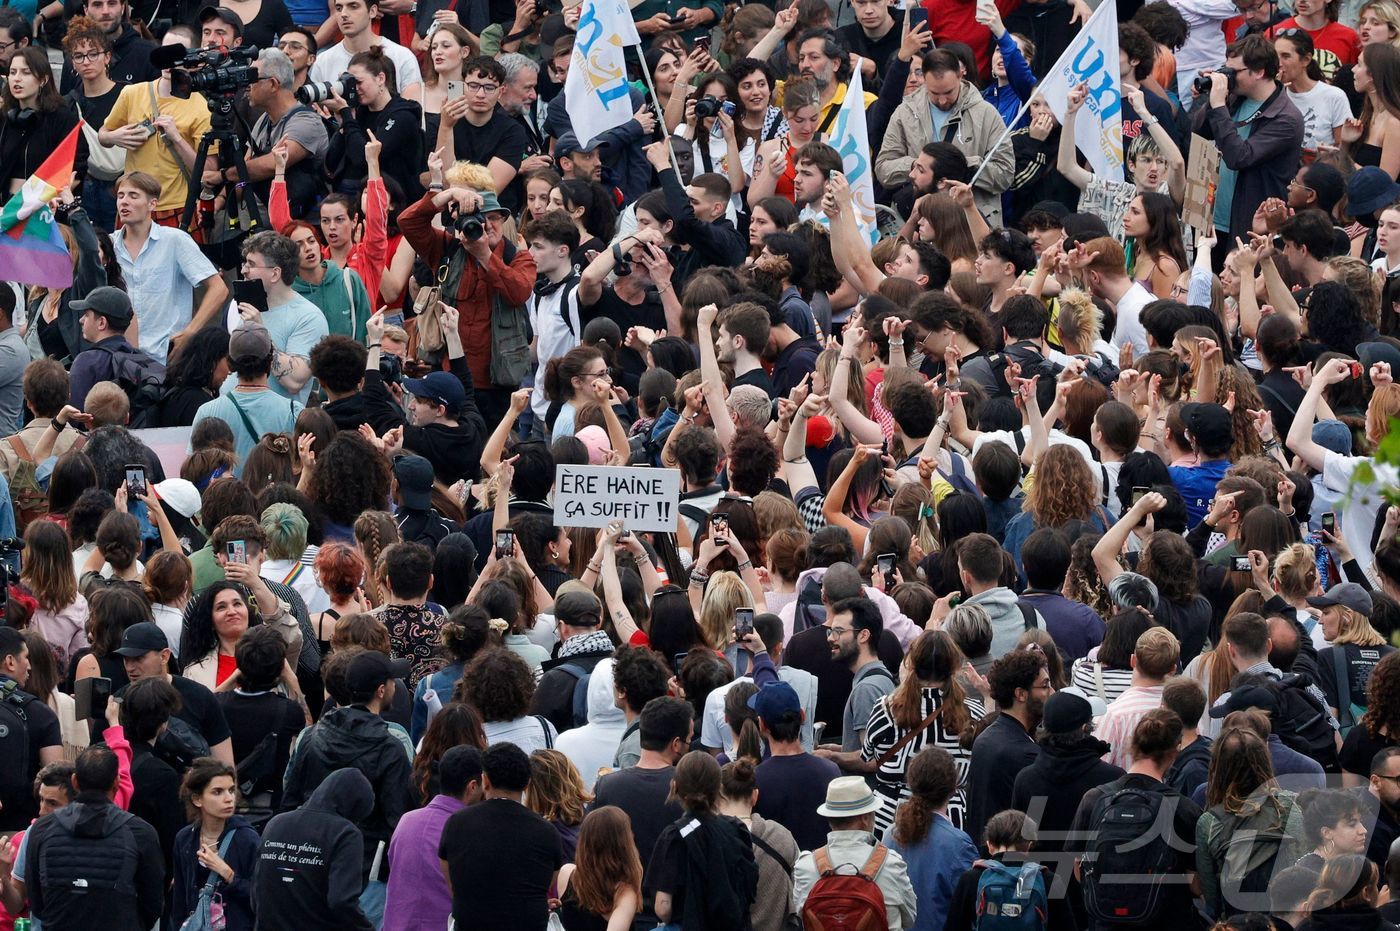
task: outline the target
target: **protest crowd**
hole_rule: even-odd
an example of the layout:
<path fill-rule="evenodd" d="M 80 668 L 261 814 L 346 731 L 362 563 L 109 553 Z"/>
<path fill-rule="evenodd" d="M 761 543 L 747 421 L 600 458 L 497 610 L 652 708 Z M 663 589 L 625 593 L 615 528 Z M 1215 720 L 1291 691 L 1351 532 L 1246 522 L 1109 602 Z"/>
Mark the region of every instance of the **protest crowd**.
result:
<path fill-rule="evenodd" d="M 9 0 L 0 14 L 0 685 L 0 931 L 801 931 L 1400 930 L 1400 175 L 1400 0 L 758 0 L 221 0 Z"/>

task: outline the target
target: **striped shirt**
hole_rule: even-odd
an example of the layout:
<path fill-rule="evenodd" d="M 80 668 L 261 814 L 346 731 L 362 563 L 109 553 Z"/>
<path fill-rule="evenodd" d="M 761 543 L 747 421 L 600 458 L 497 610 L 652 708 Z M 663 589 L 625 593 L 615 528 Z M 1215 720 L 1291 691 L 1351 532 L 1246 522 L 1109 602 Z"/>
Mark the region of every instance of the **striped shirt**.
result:
<path fill-rule="evenodd" d="M 1131 669 L 1112 669 L 1085 656 L 1075 661 L 1072 666 L 1071 676 L 1072 684 L 1089 694 L 1098 697 L 1110 704 L 1131 686 L 1132 673 Z"/>
<path fill-rule="evenodd" d="M 1132 763 L 1131 749 L 1133 733 L 1137 725 L 1148 712 L 1161 707 L 1164 685 L 1151 686 L 1131 686 L 1109 705 L 1106 713 L 1099 721 L 1095 730 L 1095 736 L 1109 744 L 1111 749 L 1102 759 L 1126 770 Z"/>
<path fill-rule="evenodd" d="M 919 752 L 927 747 L 941 747 L 953 757 L 958 779 L 958 787 L 948 803 L 948 818 L 960 830 L 964 829 L 966 802 L 966 784 L 971 752 L 959 746 L 960 733 L 945 729 L 941 714 L 930 726 L 917 734 L 891 758 L 878 767 L 874 775 L 874 789 L 882 798 L 883 805 L 876 813 L 876 834 L 881 837 L 890 830 L 898 804 L 911 795 L 905 777 L 908 765 Z M 863 760 L 872 762 L 890 749 L 908 732 L 893 721 L 887 695 L 874 706 L 864 733 L 861 754 Z M 919 716 L 921 722 L 943 704 L 943 693 L 936 687 L 921 688 Z M 981 720 L 987 712 L 979 700 L 967 698 L 964 703 L 972 723 Z"/>

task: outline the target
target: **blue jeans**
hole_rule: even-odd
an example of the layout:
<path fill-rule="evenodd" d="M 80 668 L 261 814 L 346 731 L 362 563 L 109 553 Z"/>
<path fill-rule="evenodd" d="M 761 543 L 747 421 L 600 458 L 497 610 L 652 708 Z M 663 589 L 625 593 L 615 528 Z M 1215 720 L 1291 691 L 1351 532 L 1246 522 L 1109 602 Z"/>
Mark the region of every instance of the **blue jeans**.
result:
<path fill-rule="evenodd" d="M 371 880 L 367 884 L 359 899 L 359 904 L 364 914 L 376 929 L 382 929 L 387 889 L 387 885 L 384 881 Z"/>

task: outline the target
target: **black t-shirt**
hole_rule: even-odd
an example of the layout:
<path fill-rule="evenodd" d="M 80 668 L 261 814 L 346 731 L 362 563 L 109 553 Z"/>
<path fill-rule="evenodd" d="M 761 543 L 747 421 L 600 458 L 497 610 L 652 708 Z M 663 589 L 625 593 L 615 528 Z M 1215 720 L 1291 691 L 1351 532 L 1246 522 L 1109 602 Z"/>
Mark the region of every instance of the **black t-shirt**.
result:
<path fill-rule="evenodd" d="M 771 380 L 763 369 L 759 367 L 735 378 L 731 386 L 731 390 L 741 385 L 752 385 L 760 388 L 772 398 L 773 388 Z"/>
<path fill-rule="evenodd" d="M 1104 797 L 1126 788 L 1151 791 L 1166 794 L 1161 811 L 1162 817 L 1171 814 L 1175 838 L 1171 842 L 1176 858 L 1174 869 L 1182 879 L 1196 869 L 1195 854 L 1196 824 L 1202 814 L 1201 808 L 1174 789 L 1148 776 L 1129 773 L 1118 779 L 1086 792 L 1076 812 L 1071 828 L 1071 837 L 1066 846 L 1067 852 L 1086 853 L 1087 839 L 1096 826 L 1093 822 L 1095 805 Z M 1169 903 L 1163 914 L 1191 914 L 1192 895 L 1186 882 L 1173 881 L 1165 883 L 1164 893 Z"/>
<path fill-rule="evenodd" d="M 601 776 L 595 786 L 593 808 L 609 805 L 617 806 L 628 814 L 638 853 L 644 866 L 649 864 L 658 839 L 666 827 L 680 818 L 684 812 L 678 802 L 667 800 L 675 773 L 674 767 L 659 769 L 646 769 L 631 767 Z M 634 921 L 634 928 L 653 928 L 656 923 L 651 897 L 647 895 Z"/>
<path fill-rule="evenodd" d="M 488 166 L 492 158 L 499 158 L 513 168 L 518 169 L 524 157 L 530 141 L 525 129 L 515 120 L 498 108 L 487 123 L 479 128 L 462 119 L 453 128 L 456 159 Z M 499 195 L 502 206 L 514 213 L 521 207 L 521 193 L 514 185 L 510 185 Z"/>
<path fill-rule="evenodd" d="M 1386 736 L 1372 737 L 1368 728 L 1358 723 L 1347 735 L 1338 756 L 1338 761 L 1343 771 L 1366 777 L 1370 775 L 1372 761 L 1376 754 L 1389 747 L 1396 746 L 1397 742 Z"/>
<path fill-rule="evenodd" d="M 852 51 L 875 62 L 877 84 L 889 60 L 899 49 L 903 33 L 902 25 L 896 20 L 884 36 L 878 39 L 871 39 L 858 22 L 841 27 L 838 32 L 846 41 Z"/>
<path fill-rule="evenodd" d="M 66 96 L 78 111 L 83 119 L 92 127 L 99 128 L 103 125 L 114 106 L 124 86 L 121 82 L 117 82 L 112 89 L 104 94 L 88 97 L 83 95 L 81 85 L 74 87 Z"/>
<path fill-rule="evenodd" d="M 261 0 L 259 11 L 254 18 L 246 22 L 241 44 L 262 49 L 273 48 L 279 35 L 294 24 L 283 0 Z"/>
<path fill-rule="evenodd" d="M 181 707 L 175 716 L 188 724 L 204 738 L 211 748 L 230 738 L 231 732 L 213 692 L 206 687 L 189 679 L 176 675 L 169 680 L 181 697 Z M 119 698 L 124 695 L 126 687 L 114 693 Z"/>
<path fill-rule="evenodd" d="M 472 805 L 452 815 L 445 824 L 439 847 L 439 857 L 447 862 L 453 895 L 453 913 L 457 926 L 482 931 L 523 929 L 544 931 L 548 922 L 548 897 L 553 876 L 564 862 L 561 839 L 553 826 L 519 802 L 507 799 L 489 799 Z"/>
<path fill-rule="evenodd" d="M 647 289 L 641 304 L 631 305 L 620 298 L 611 286 L 604 286 L 596 303 L 580 308 L 583 326 L 600 317 L 606 317 L 617 324 L 624 338 L 631 327 L 640 326 L 659 331 L 666 328 L 665 311 L 659 294 L 655 290 Z M 625 346 L 618 352 L 618 359 L 623 371 L 622 386 L 634 397 L 638 394 L 640 377 L 646 370 L 646 362 L 643 356 L 635 350 Z"/>
<path fill-rule="evenodd" d="M 1366 687 L 1373 669 L 1383 657 L 1395 651 L 1395 647 L 1387 645 L 1364 647 L 1357 644 L 1344 644 L 1326 648 L 1318 653 L 1319 686 L 1325 695 L 1330 706 L 1344 712 L 1343 704 L 1365 705 L 1367 700 Z M 1342 665 L 1347 673 L 1349 695 L 1342 695 L 1336 670 L 1338 651 L 1341 652 Z"/>
<path fill-rule="evenodd" d="M 274 692 L 249 694 L 233 691 L 218 693 L 215 697 L 227 723 L 232 739 L 233 757 L 242 772 L 244 762 L 269 734 L 275 734 L 275 757 L 269 763 L 274 779 L 260 780 L 255 791 L 273 790 L 274 805 L 280 802 L 282 779 L 289 758 L 291 741 L 305 726 L 305 718 L 297 703 Z"/>
<path fill-rule="evenodd" d="M 8 832 L 25 829 L 38 814 L 38 807 L 31 788 L 33 779 L 41 767 L 40 753 L 44 748 L 62 746 L 61 728 L 56 714 L 40 700 L 17 689 L 14 696 L 22 698 L 22 704 L 8 704 L 8 707 L 21 711 L 26 718 L 25 726 L 28 743 L 24 771 L 16 781 L 8 772 L 0 785 L 13 784 L 24 786 L 14 791 L 0 791 L 0 831 Z M 0 761 L 0 767 L 19 766 L 18 751 L 10 751 L 8 741 L 0 738 L 0 747 L 6 748 Z M 0 711 L 0 724 L 12 725 L 12 715 Z M 7 685 L 10 680 L 0 676 L 0 685 Z"/>

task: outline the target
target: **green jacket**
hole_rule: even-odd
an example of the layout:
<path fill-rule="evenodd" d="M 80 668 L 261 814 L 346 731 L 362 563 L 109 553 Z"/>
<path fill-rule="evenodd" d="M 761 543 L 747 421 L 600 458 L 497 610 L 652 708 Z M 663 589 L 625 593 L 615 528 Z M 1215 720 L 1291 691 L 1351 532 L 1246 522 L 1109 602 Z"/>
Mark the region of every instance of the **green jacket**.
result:
<path fill-rule="evenodd" d="M 192 569 L 192 592 L 198 592 L 215 582 L 223 580 L 225 576 L 223 568 L 217 563 L 211 543 L 206 543 L 202 548 L 190 554 L 190 561 Z"/>
<path fill-rule="evenodd" d="M 299 277 L 292 282 L 293 290 L 320 308 L 326 318 L 330 335 L 348 336 L 361 343 L 366 343 L 366 321 L 375 311 L 363 281 L 355 271 L 341 268 L 332 262 L 321 260 L 325 271 L 320 284 L 312 284 Z"/>

